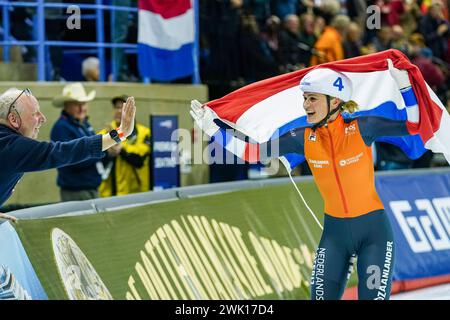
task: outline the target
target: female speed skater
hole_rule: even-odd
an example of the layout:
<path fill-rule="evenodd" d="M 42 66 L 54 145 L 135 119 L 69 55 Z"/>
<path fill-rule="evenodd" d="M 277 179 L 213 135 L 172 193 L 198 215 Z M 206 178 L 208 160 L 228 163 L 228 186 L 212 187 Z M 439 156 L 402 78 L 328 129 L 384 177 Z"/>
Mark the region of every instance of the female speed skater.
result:
<path fill-rule="evenodd" d="M 260 159 L 278 157 L 291 153 L 295 153 L 304 155 L 310 167 L 319 190 L 324 200 L 324 229 L 316 252 L 311 279 L 311 299 L 315 300 L 338 299 L 342 297 L 348 279 L 349 271 L 355 256 L 357 257 L 358 283 L 358 299 L 370 300 L 374 299 L 385 300 L 390 298 L 395 251 L 395 246 L 391 225 L 375 188 L 374 169 L 371 145 L 379 136 L 409 136 L 406 121 L 397 121 L 375 116 L 343 117 L 343 113 L 353 113 L 358 109 L 358 105 L 350 99 L 352 95 L 352 84 L 350 79 L 342 73 L 326 68 L 316 68 L 303 77 L 300 84 L 304 100 L 303 105 L 309 126 L 292 130 L 278 138 L 279 149 L 277 154 L 270 154 L 270 146 L 266 143 L 259 145 Z M 405 103 L 409 122 L 415 123 L 419 121 L 418 103 L 406 71 L 394 68 L 388 59 L 390 73 L 395 80 Z M 191 114 L 199 127 L 211 137 L 219 131 L 226 135 L 230 134 L 215 124 L 213 111 L 194 100 L 191 104 Z"/>

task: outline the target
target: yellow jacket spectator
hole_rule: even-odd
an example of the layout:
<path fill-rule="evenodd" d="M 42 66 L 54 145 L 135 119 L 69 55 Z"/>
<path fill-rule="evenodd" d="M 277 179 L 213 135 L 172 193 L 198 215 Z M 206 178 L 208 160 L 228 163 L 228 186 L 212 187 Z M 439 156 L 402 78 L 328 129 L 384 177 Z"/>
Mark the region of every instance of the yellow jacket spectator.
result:
<path fill-rule="evenodd" d="M 126 140 L 112 148 L 108 151 L 108 155 L 104 160 L 104 171 L 102 175 L 103 180 L 99 188 L 100 197 L 118 196 L 132 193 L 149 191 L 150 185 L 149 157 L 150 153 L 150 129 L 143 125 L 136 123 L 133 132 Z M 123 102 L 126 101 L 126 96 L 113 98 L 112 102 L 114 107 L 115 118 L 111 123 L 109 128 L 104 128 L 101 132 L 109 132 L 110 128 L 117 128 L 120 124 L 120 117 L 119 121 L 116 116 L 121 113 Z"/>

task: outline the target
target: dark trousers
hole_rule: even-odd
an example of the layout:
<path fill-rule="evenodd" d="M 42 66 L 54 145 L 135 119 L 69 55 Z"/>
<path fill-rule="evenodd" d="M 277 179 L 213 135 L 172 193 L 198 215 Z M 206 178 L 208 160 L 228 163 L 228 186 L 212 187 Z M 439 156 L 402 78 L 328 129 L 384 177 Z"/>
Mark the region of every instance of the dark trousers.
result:
<path fill-rule="evenodd" d="M 336 218 L 325 214 L 324 230 L 316 253 L 311 280 L 311 300 L 336 300 L 341 298 L 347 283 L 354 262 L 357 256 L 358 288 L 358 299 L 363 300 L 388 300 L 390 296 L 394 262 L 395 249 L 392 229 L 387 215 L 383 210 L 379 210 L 353 218 Z"/>
<path fill-rule="evenodd" d="M 60 189 L 60 194 L 61 200 L 62 202 L 73 201 L 91 200 L 99 197 L 98 191 L 94 189 L 83 190 L 75 191 L 63 189 Z"/>

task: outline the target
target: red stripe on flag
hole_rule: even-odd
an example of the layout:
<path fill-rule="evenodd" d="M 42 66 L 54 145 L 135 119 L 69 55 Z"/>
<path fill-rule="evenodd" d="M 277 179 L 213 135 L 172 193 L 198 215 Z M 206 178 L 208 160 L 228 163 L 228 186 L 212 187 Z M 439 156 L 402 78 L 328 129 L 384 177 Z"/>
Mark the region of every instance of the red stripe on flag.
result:
<path fill-rule="evenodd" d="M 140 0 L 138 5 L 139 9 L 149 11 L 153 13 L 161 15 L 164 19 L 168 19 L 179 16 L 187 12 L 191 7 L 191 0 Z"/>
<path fill-rule="evenodd" d="M 292 87 L 299 85 L 301 79 L 309 69 L 305 69 L 299 71 L 271 78 L 251 84 L 235 91 L 219 99 L 208 102 L 207 105 L 216 112 L 219 117 L 235 123 L 242 114 L 259 102 L 276 94 Z"/>
<path fill-rule="evenodd" d="M 247 143 L 246 146 L 242 159 L 250 163 L 257 163 L 259 160 L 260 146 L 259 144 L 255 144 Z"/>

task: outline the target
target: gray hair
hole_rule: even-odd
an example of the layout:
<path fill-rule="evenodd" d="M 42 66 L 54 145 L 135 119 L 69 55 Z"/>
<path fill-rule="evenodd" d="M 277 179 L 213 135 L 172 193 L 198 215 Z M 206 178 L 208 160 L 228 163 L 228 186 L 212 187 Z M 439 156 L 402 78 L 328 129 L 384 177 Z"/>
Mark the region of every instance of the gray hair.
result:
<path fill-rule="evenodd" d="M 294 20 L 298 22 L 299 20 L 299 19 L 298 15 L 294 14 L 289 14 L 285 16 L 283 20 L 284 23 L 287 23 Z"/>
<path fill-rule="evenodd" d="M 15 88 L 11 88 L 6 91 L 0 96 L 0 119 L 8 120 L 7 119 L 7 115 L 11 104 L 19 95 L 22 91 L 19 89 Z"/>
<path fill-rule="evenodd" d="M 323 12 L 328 13 L 328 14 L 333 16 L 337 15 L 340 11 L 341 9 L 341 5 L 339 1 L 337 0 L 323 0 L 319 7 Z"/>
<path fill-rule="evenodd" d="M 100 61 L 97 57 L 89 57 L 82 61 L 82 74 L 85 78 L 86 76 L 86 75 L 89 70 L 96 69 L 99 67 Z"/>

